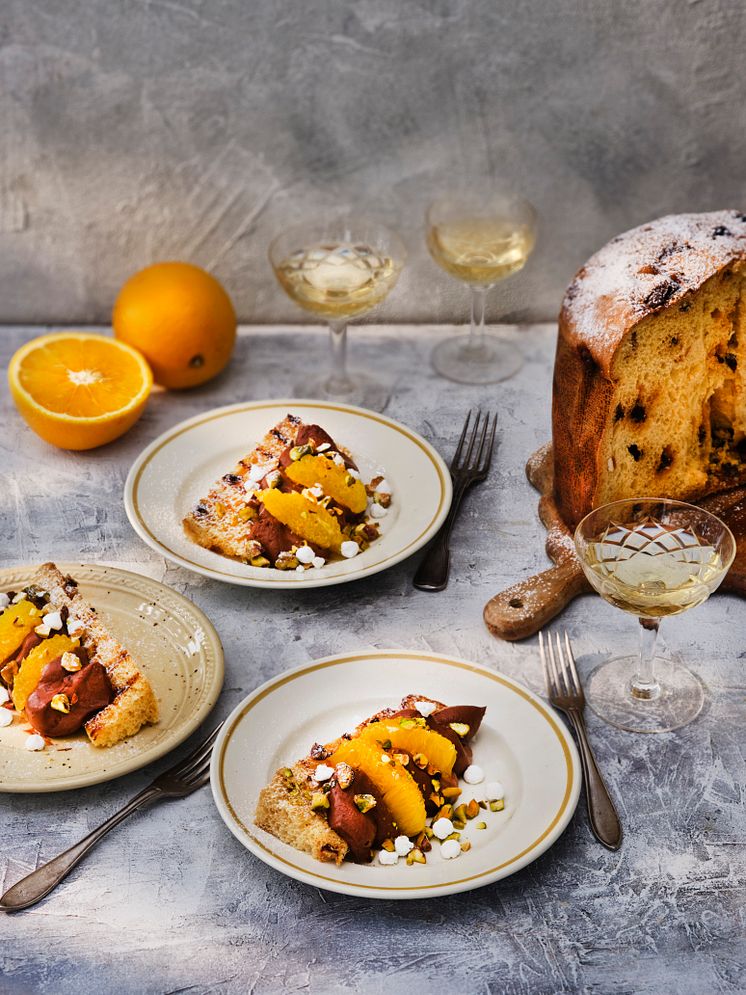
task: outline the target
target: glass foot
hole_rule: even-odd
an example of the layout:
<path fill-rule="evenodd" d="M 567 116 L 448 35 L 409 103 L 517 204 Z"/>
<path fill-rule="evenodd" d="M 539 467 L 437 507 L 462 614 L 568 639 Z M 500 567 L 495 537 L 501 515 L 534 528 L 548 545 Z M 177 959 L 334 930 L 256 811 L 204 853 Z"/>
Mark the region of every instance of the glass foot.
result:
<path fill-rule="evenodd" d="M 505 380 L 513 376 L 523 365 L 523 359 L 520 353 L 511 345 L 489 334 L 484 335 L 482 344 L 475 346 L 469 344 L 468 333 L 447 338 L 436 346 L 431 355 L 431 361 L 435 371 L 449 380 L 469 384 L 488 384 Z"/>
<path fill-rule="evenodd" d="M 352 371 L 344 382 L 333 381 L 328 377 L 313 377 L 295 385 L 294 392 L 296 397 L 355 405 L 377 411 L 383 411 L 387 405 L 390 398 L 390 390 L 387 385 L 365 374 Z"/>
<path fill-rule="evenodd" d="M 611 659 L 593 670 L 585 684 L 586 701 L 593 711 L 608 723 L 624 730 L 639 733 L 662 733 L 685 726 L 698 716 L 704 704 L 704 689 L 700 680 L 688 669 L 667 659 L 655 659 L 653 668 L 659 686 L 647 690 L 650 697 L 639 697 L 633 694 L 631 682 L 640 662 L 637 655 Z"/>

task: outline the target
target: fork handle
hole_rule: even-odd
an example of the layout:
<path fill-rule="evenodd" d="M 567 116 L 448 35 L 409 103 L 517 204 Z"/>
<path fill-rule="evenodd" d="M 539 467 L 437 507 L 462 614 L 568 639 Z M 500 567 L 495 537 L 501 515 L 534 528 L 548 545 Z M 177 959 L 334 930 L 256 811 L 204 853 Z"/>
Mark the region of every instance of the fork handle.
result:
<path fill-rule="evenodd" d="M 83 839 L 45 864 L 38 868 L 9 888 L 0 899 L 0 911 L 19 911 L 35 904 L 51 892 L 107 833 L 129 816 L 161 795 L 160 791 L 151 785 L 143 790 L 118 811 Z"/>
<path fill-rule="evenodd" d="M 413 579 L 413 585 L 419 590 L 436 592 L 445 589 L 448 583 L 450 560 L 450 535 L 467 487 L 463 486 L 454 491 L 450 508 L 446 519 L 427 549 L 426 553 L 419 566 Z"/>
<path fill-rule="evenodd" d="M 578 743 L 586 791 L 586 807 L 591 828 L 596 838 L 606 847 L 611 850 L 617 850 L 622 844 L 623 832 L 620 820 L 603 778 L 598 768 L 593 751 L 588 740 L 584 720 L 581 714 L 574 710 L 567 710 L 567 714 L 575 732 Z"/>

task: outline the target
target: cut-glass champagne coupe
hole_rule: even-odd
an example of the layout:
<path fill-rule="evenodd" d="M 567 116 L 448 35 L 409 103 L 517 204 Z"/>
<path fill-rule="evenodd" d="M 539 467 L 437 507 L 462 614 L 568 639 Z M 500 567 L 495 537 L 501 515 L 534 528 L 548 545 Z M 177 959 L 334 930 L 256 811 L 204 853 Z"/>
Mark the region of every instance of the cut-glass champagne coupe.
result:
<path fill-rule="evenodd" d="M 537 217 L 534 207 L 526 200 L 512 193 L 477 188 L 473 191 L 438 199 L 431 203 L 426 214 L 427 246 L 435 262 L 448 273 L 468 285 L 471 291 L 471 323 L 468 337 L 462 334 L 445 339 L 432 352 L 432 363 L 436 371 L 448 379 L 467 384 L 487 384 L 507 379 L 515 374 L 522 365 L 521 355 L 513 346 L 486 332 L 484 324 L 486 295 L 493 286 L 523 268 L 535 246 Z"/>
<path fill-rule="evenodd" d="M 290 298 L 302 308 L 325 319 L 330 330 L 330 348 L 328 366 L 320 373 L 309 373 L 295 388 L 296 395 L 361 405 L 376 410 L 382 410 L 388 399 L 388 389 L 370 375 L 349 371 L 347 364 L 347 329 L 349 320 L 365 313 L 384 300 L 396 284 L 406 258 L 405 247 L 397 234 L 381 224 L 347 214 L 338 214 L 288 229 L 272 242 L 269 249 L 269 259 L 279 282 Z"/>
<path fill-rule="evenodd" d="M 684 666 L 655 656 L 656 639 L 661 618 L 682 613 L 703 603 L 723 580 L 736 555 L 736 542 L 729 528 L 717 517 L 691 504 L 663 498 L 642 498 L 614 502 L 594 510 L 579 523 L 575 533 L 575 545 L 583 571 L 594 589 L 608 602 L 638 617 L 640 628 L 640 655 L 610 659 L 592 672 L 585 688 L 588 701 L 594 711 L 611 724 L 629 731 L 645 733 L 665 732 L 685 725 L 698 716 L 705 698 L 701 681 Z"/>

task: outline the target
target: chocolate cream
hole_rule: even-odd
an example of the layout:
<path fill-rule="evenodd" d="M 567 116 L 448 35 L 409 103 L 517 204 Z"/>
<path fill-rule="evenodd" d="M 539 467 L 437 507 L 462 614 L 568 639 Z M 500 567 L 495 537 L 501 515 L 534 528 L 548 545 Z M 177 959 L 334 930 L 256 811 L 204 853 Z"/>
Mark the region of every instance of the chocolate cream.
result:
<path fill-rule="evenodd" d="M 97 661 L 89 662 L 84 649 L 79 648 L 73 651 L 82 662 L 81 670 L 71 672 L 62 667 L 61 656 L 50 661 L 43 670 L 39 683 L 27 700 L 25 710 L 30 723 L 35 730 L 47 737 L 65 736 L 77 732 L 91 716 L 110 704 L 115 696 L 105 668 Z M 52 708 L 52 699 L 59 694 L 65 694 L 69 707 L 68 713 Z"/>

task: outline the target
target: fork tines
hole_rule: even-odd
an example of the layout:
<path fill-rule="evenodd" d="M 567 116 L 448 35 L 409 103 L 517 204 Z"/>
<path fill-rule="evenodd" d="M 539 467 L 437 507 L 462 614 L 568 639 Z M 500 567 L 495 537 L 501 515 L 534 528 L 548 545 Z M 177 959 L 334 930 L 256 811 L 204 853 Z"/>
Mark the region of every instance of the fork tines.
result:
<path fill-rule="evenodd" d="M 468 412 L 451 466 L 451 472 L 454 477 L 471 475 L 480 476 L 486 475 L 491 463 L 497 424 L 497 415 L 488 413 L 484 416 L 478 408 L 468 440 L 465 457 L 464 449 L 473 414 L 472 409 Z"/>
<path fill-rule="evenodd" d="M 564 631 L 564 645 L 558 633 L 548 633 L 546 638 L 541 630 L 539 636 L 540 652 L 544 668 L 550 700 L 559 705 L 560 699 L 569 707 L 583 708 L 584 704 L 584 696 L 568 634 Z M 554 646 L 552 638 L 554 634 Z"/>

